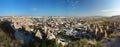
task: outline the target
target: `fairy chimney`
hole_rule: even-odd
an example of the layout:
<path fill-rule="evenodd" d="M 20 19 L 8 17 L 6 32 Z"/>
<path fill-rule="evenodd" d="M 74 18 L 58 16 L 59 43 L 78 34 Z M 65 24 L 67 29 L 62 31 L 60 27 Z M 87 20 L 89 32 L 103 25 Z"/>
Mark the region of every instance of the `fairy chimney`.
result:
<path fill-rule="evenodd" d="M 103 31 L 102 26 L 99 26 L 100 32 L 103 33 Z"/>
<path fill-rule="evenodd" d="M 52 30 L 48 30 L 47 35 L 47 39 L 51 40 L 56 38 L 54 34 L 51 32 L 50 31 Z"/>
<path fill-rule="evenodd" d="M 35 35 L 37 37 L 40 39 L 42 39 L 42 35 L 38 29 Z"/>
<path fill-rule="evenodd" d="M 97 26 L 96 25 L 95 31 L 95 35 L 97 35 L 97 33 L 99 30 Z"/>
<path fill-rule="evenodd" d="M 47 33 L 47 29 L 48 29 L 46 25 L 44 25 L 44 33 Z"/>
<path fill-rule="evenodd" d="M 107 38 L 107 33 L 105 29 L 104 34 L 104 38 Z"/>

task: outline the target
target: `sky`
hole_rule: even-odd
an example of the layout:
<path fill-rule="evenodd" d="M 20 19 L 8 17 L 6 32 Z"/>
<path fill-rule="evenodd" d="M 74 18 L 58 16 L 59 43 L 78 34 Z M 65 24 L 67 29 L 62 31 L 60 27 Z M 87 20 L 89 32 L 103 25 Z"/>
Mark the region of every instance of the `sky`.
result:
<path fill-rule="evenodd" d="M 0 0 L 0 16 L 109 16 L 116 15 L 120 15 L 120 0 Z"/>

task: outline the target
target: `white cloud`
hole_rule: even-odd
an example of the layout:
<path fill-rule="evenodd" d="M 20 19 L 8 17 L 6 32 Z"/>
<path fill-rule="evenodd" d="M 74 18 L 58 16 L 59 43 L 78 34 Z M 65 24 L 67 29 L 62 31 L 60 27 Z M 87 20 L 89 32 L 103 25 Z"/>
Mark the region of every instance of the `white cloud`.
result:
<path fill-rule="evenodd" d="M 120 11 L 120 9 L 104 9 L 106 10 L 101 10 L 101 12 L 113 12 Z"/>
<path fill-rule="evenodd" d="M 116 15 L 120 15 L 120 9 L 104 9 L 106 10 L 102 10 L 98 13 L 100 13 L 100 15 L 105 16 L 111 16 Z"/>

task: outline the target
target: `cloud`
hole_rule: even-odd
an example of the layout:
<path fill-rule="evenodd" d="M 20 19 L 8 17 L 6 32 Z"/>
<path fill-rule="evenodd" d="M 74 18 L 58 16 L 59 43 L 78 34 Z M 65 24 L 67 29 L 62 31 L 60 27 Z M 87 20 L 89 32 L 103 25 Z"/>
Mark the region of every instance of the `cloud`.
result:
<path fill-rule="evenodd" d="M 100 13 L 100 15 L 107 16 L 120 15 L 120 9 L 106 9 L 102 10 L 98 13 Z"/>
<path fill-rule="evenodd" d="M 101 12 L 113 12 L 120 11 L 120 9 L 104 9 L 106 10 L 101 10 Z"/>

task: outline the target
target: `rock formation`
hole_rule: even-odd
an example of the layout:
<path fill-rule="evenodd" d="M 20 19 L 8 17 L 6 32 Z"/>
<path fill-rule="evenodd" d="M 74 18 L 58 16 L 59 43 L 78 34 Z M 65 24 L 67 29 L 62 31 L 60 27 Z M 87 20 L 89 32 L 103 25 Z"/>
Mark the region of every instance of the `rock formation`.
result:
<path fill-rule="evenodd" d="M 37 37 L 40 39 L 42 39 L 42 35 L 40 31 L 38 29 L 35 35 Z"/>

